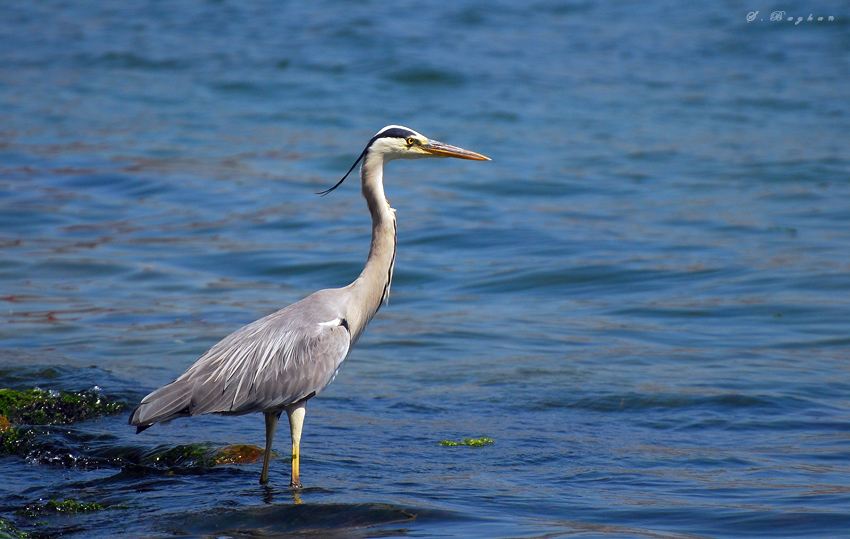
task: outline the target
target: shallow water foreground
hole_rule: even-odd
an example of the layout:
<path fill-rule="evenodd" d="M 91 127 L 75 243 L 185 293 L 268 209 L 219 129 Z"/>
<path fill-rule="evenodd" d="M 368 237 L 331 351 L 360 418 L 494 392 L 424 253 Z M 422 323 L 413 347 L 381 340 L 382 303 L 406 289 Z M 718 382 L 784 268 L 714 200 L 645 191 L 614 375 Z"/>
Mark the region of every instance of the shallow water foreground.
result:
<path fill-rule="evenodd" d="M 802 22 L 770 21 L 770 6 L 737 7 L 667 3 L 459 1 L 446 6 L 368 1 L 354 3 L 110 2 L 43 2 L 6 5 L 0 27 L 0 387 L 58 395 L 88 392 L 120 408 L 58 425 L 16 418 L 19 442 L 0 455 L 0 534 L 40 537 L 440 537 L 837 538 L 850 530 L 850 117 L 850 21 L 845 3 L 789 4 L 786 15 L 804 14 Z M 209 456 L 222 447 L 265 443 L 261 416 L 192 418 L 136 433 L 127 423 L 128 409 L 151 390 L 172 380 L 211 345 L 239 327 L 322 288 L 348 284 L 360 272 L 368 249 L 370 225 L 357 183 L 351 179 L 325 198 L 314 195 L 336 183 L 378 128 L 397 123 L 494 158 L 490 163 L 435 160 L 389 164 L 386 195 L 398 212 L 398 248 L 392 294 L 329 389 L 309 403 L 302 447 L 302 492 L 289 491 L 286 435 L 280 435 L 269 488 L 257 484 L 261 464 Z"/>

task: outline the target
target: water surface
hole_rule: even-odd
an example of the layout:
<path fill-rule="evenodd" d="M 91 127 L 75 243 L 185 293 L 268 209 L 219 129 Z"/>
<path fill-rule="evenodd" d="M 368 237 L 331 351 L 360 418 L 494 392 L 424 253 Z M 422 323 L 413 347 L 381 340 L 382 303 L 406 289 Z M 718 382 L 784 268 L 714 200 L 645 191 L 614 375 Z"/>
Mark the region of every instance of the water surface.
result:
<path fill-rule="evenodd" d="M 455 2 L 452 7 L 366 1 L 354 4 L 230 3 L 53 2 L 7 6 L 0 33 L 0 387 L 79 390 L 98 385 L 107 396 L 132 402 L 179 375 L 202 352 L 236 328 L 322 288 L 348 284 L 365 261 L 371 225 L 355 180 L 322 199 L 314 194 L 338 181 L 374 133 L 386 124 L 405 124 L 428 136 L 490 155 L 494 162 L 438 161 L 394 162 L 387 168 L 386 194 L 398 212 L 399 243 L 392 294 L 332 386 L 310 403 L 302 446 L 304 491 L 290 492 L 285 459 L 272 463 L 272 487 L 256 485 L 260 465 L 140 470 L 90 455 L 189 443 L 264 443 L 261 416 L 195 418 L 135 434 L 123 414 L 56 430 L 53 441 L 76 459 L 0 456 L 0 516 L 26 531 L 74 537 L 284 537 L 315 533 L 333 537 L 840 537 L 850 528 L 850 208 L 850 105 L 850 20 L 845 5 L 792 3 L 782 9 L 815 21 L 770 22 L 771 6 L 535 2 Z M 26 519 L 17 510 L 49 498 L 99 502 L 108 509 L 90 514 Z M 440 447 L 440 440 L 493 437 L 492 446 Z"/>

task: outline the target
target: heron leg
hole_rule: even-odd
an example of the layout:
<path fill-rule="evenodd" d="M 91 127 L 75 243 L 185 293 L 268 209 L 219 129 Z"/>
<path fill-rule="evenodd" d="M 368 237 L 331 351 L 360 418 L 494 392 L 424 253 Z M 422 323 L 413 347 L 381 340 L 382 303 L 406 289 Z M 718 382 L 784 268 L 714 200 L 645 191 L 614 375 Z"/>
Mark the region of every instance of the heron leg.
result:
<path fill-rule="evenodd" d="M 260 484 L 268 484 L 268 474 L 274 436 L 277 428 L 281 411 L 275 412 L 264 412 L 266 429 L 266 445 L 260 481 Z"/>
<path fill-rule="evenodd" d="M 285 408 L 289 419 L 292 441 L 292 466 L 290 487 L 302 488 L 299 475 L 300 453 L 300 442 L 303 424 L 306 412 L 306 398 Z"/>

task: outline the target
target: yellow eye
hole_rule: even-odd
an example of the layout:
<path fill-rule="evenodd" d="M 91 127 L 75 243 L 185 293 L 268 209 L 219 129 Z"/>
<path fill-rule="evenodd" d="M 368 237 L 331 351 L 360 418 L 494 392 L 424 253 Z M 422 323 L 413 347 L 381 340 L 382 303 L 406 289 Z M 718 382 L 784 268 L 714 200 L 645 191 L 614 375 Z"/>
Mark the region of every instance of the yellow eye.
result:
<path fill-rule="evenodd" d="M 416 141 L 413 137 L 409 137 L 406 142 L 410 146 L 414 145 Z"/>

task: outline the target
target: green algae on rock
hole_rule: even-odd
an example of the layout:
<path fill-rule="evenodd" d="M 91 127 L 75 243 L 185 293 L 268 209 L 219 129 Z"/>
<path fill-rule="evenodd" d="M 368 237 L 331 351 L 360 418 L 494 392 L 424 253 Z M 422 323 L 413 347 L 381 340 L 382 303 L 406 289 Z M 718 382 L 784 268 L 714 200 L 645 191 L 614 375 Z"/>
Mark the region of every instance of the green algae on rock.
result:
<path fill-rule="evenodd" d="M 99 388 L 95 387 L 82 392 L 48 391 L 37 388 L 26 390 L 0 389 L 0 452 L 25 457 L 30 455 L 34 450 L 51 453 L 50 446 L 61 447 L 62 441 L 54 443 L 45 440 L 54 438 L 42 429 L 48 426 L 67 425 L 117 413 L 123 410 L 127 405 L 122 402 L 109 400 L 99 393 Z"/>
<path fill-rule="evenodd" d="M 25 456 L 29 453 L 36 435 L 32 430 L 26 428 L 22 429 L 11 427 L 0 433 L 0 449 L 3 453 L 12 455 Z"/>
<path fill-rule="evenodd" d="M 32 536 L 18 529 L 10 522 L 0 517 L 0 539 L 28 539 Z"/>
<path fill-rule="evenodd" d="M 50 391 L 39 389 L 22 390 L 0 389 L 0 414 L 10 423 L 20 425 L 66 425 L 120 412 L 125 407 L 124 403 L 112 401 L 105 398 L 95 389 L 78 392 Z"/>
<path fill-rule="evenodd" d="M 256 462 L 263 454 L 263 450 L 255 445 L 243 444 L 224 446 L 217 446 L 206 443 L 185 444 L 167 448 L 159 447 L 140 457 L 139 464 L 158 467 L 211 467 L 224 464 L 248 464 Z"/>
<path fill-rule="evenodd" d="M 37 518 L 49 514 L 64 514 L 68 515 L 72 514 L 89 513 L 105 509 L 102 505 L 95 502 L 86 503 L 68 499 L 60 501 L 50 500 L 45 503 L 36 503 L 27 505 L 24 509 L 17 511 L 18 515 L 29 518 Z"/>
<path fill-rule="evenodd" d="M 454 447 L 457 446 L 463 446 L 478 447 L 486 445 L 493 444 L 494 440 L 488 437 L 482 437 L 478 438 L 466 438 L 461 441 L 442 440 L 439 445 L 442 446 Z"/>

